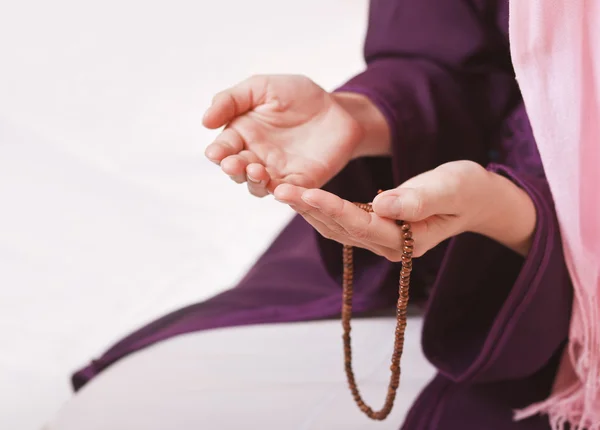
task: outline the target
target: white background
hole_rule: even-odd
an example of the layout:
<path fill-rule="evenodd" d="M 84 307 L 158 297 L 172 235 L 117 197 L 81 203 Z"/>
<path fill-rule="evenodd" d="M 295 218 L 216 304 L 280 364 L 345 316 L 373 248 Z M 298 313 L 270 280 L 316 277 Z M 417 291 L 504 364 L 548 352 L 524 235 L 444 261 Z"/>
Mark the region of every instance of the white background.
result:
<path fill-rule="evenodd" d="M 270 199 L 258 200 L 220 174 L 217 167 L 203 159 L 203 150 L 216 134 L 201 128 L 201 117 L 213 94 L 255 73 L 304 73 L 329 90 L 363 68 L 362 50 L 367 8 L 366 0 L 307 0 L 299 2 L 269 0 L 81 1 L 3 1 L 0 12 L 0 430 L 38 429 L 70 396 L 69 375 L 125 333 L 168 311 L 200 300 L 235 283 L 290 217 L 290 210 Z"/>

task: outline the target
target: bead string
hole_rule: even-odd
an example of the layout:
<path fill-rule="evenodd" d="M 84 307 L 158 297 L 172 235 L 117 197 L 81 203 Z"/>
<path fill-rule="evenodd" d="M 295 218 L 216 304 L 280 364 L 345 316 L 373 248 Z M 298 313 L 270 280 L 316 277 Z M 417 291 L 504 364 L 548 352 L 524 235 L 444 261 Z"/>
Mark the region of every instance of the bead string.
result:
<path fill-rule="evenodd" d="M 402 267 L 400 272 L 399 287 L 399 297 L 397 303 L 397 320 L 394 345 L 390 369 L 391 375 L 386 398 L 383 406 L 379 411 L 375 411 L 364 402 L 357 386 L 352 366 L 351 327 L 354 270 L 353 263 L 353 246 L 343 245 L 343 291 L 342 314 L 343 339 L 345 370 L 350 390 L 356 403 L 362 412 L 372 419 L 377 420 L 384 420 L 391 412 L 399 386 L 401 373 L 400 362 L 403 351 L 405 330 L 407 323 L 407 309 L 409 297 L 410 276 L 412 269 L 412 257 L 414 246 L 410 224 L 400 221 L 396 222 L 401 228 L 403 242 Z M 368 212 L 373 212 L 372 204 L 354 203 L 360 208 Z"/>

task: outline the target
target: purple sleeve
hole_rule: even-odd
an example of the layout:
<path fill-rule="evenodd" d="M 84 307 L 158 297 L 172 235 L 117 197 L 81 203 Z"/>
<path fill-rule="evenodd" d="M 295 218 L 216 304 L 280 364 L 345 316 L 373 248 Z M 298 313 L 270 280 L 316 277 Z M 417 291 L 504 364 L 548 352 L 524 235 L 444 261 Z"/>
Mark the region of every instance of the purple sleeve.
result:
<path fill-rule="evenodd" d="M 489 134 L 495 129 L 511 105 L 518 100 L 518 90 L 511 67 L 509 50 L 506 38 L 495 23 L 503 21 L 498 15 L 504 12 L 497 1 L 483 0 L 371 0 L 369 22 L 364 51 L 367 69 L 337 90 L 364 94 L 374 102 L 386 117 L 391 131 L 395 182 L 398 183 L 450 160 L 464 159 L 485 162 Z"/>
<path fill-rule="evenodd" d="M 528 377 L 542 368 L 567 339 L 572 299 L 572 288 L 563 255 L 558 226 L 548 185 L 545 178 L 515 171 L 505 166 L 492 165 L 489 169 L 505 176 L 524 189 L 533 200 L 537 213 L 537 223 L 531 250 L 525 259 L 494 241 L 474 234 L 465 234 L 455 238 L 451 242 L 434 288 L 426 314 L 423 332 L 423 346 L 426 356 L 443 374 L 456 381 L 485 381 Z"/>

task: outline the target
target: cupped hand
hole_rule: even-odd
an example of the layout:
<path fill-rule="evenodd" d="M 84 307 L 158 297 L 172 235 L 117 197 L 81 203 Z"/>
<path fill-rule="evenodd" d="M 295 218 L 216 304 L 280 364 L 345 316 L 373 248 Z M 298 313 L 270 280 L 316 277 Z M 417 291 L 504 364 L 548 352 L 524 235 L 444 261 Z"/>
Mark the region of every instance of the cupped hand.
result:
<path fill-rule="evenodd" d="M 205 127 L 213 129 L 224 127 L 213 143 L 208 146 L 205 153 L 210 160 L 220 165 L 222 170 L 237 183 L 247 182 L 250 193 L 261 197 L 273 192 L 279 184 L 291 184 L 307 188 L 319 188 L 341 170 L 351 158 L 362 132 L 356 120 L 327 92 L 306 77 L 290 75 L 277 76 L 257 76 L 250 78 L 231 88 L 216 95 L 203 120 Z"/>
<path fill-rule="evenodd" d="M 397 188 L 383 192 L 373 199 L 373 213 L 368 213 L 350 202 L 319 189 L 308 189 L 291 185 L 281 185 L 275 191 L 275 198 L 289 205 L 300 214 L 323 236 L 343 244 L 364 248 L 393 261 L 400 261 L 402 254 L 402 233 L 395 220 L 402 220 L 411 224 L 414 241 L 414 256 L 419 257 L 446 239 L 466 231 L 476 231 L 489 220 L 488 213 L 489 203 L 493 196 L 490 192 L 495 185 L 492 179 L 492 174 L 477 164 L 465 160 L 446 164 L 411 179 Z"/>

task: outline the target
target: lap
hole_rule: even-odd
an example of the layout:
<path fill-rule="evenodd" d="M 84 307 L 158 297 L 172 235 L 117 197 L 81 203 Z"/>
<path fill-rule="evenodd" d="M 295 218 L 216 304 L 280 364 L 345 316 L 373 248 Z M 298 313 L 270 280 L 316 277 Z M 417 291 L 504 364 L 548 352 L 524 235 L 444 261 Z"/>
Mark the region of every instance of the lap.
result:
<path fill-rule="evenodd" d="M 348 390 L 344 374 L 341 341 L 341 326 L 339 321 L 325 321 L 240 327 L 191 333 L 164 341 L 122 359 L 102 373 L 73 397 L 45 430 L 163 430 L 169 428 L 181 430 L 258 428 L 305 429 L 398 429 L 410 405 L 434 372 L 420 352 L 420 319 L 410 319 L 407 330 L 405 356 L 402 361 L 403 373 L 399 396 L 391 416 L 383 423 L 372 422 L 358 411 Z M 355 370 L 361 391 L 368 403 L 377 408 L 382 404 L 388 383 L 390 358 L 395 320 L 390 318 L 354 320 L 353 343 L 355 351 Z"/>

